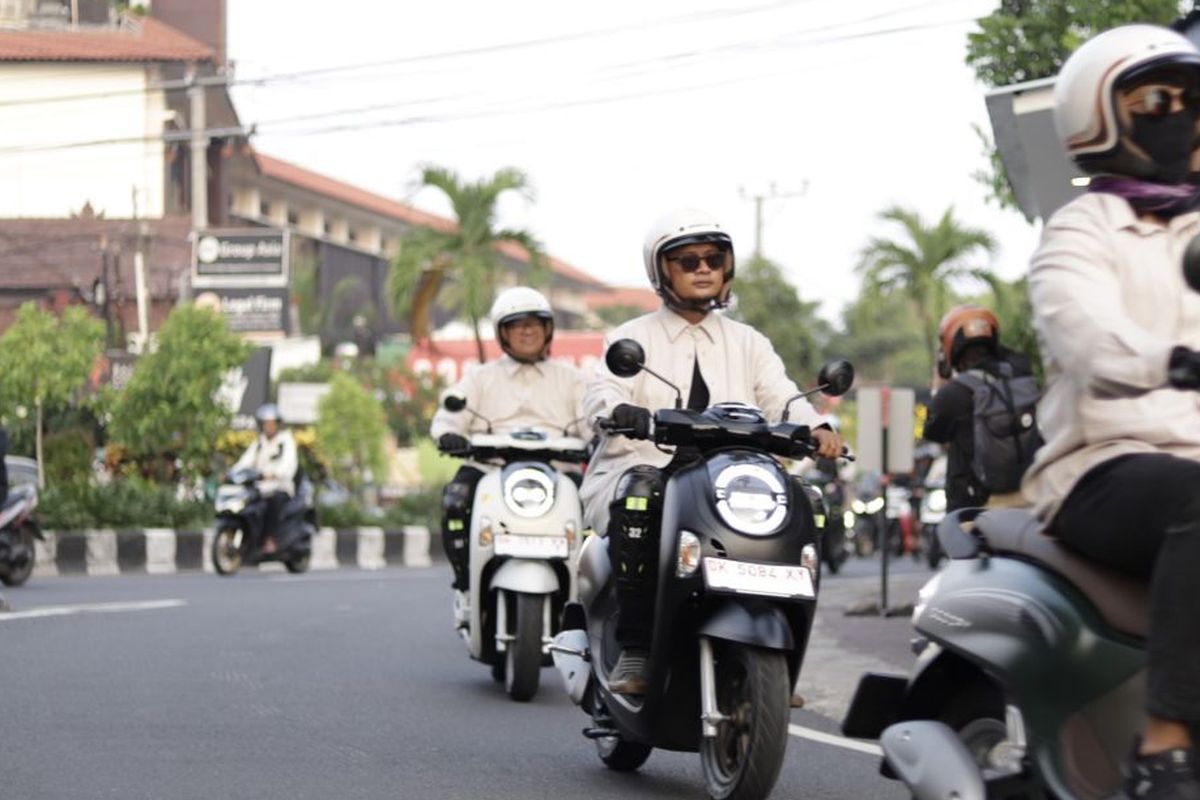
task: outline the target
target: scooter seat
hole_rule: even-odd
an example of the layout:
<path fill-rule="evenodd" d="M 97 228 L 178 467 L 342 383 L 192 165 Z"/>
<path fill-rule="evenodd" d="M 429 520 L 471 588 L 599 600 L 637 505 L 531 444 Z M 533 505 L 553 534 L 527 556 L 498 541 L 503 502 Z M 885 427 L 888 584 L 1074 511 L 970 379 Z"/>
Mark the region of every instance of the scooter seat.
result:
<path fill-rule="evenodd" d="M 31 484 L 19 484 L 10 487 L 9 491 L 2 504 L 0 504 L 0 510 L 5 510 L 17 504 L 25 501 L 32 495 L 36 493 L 36 488 Z"/>
<path fill-rule="evenodd" d="M 1043 531 L 1041 523 L 1030 512 L 1019 509 L 996 509 L 984 512 L 975 519 L 975 531 L 986 540 L 990 551 L 1026 558 L 1041 564 L 1073 584 L 1089 598 L 1104 619 L 1115 629 L 1131 636 L 1146 638 L 1149 624 L 1149 585 L 1094 562 L 1069 550 Z"/>

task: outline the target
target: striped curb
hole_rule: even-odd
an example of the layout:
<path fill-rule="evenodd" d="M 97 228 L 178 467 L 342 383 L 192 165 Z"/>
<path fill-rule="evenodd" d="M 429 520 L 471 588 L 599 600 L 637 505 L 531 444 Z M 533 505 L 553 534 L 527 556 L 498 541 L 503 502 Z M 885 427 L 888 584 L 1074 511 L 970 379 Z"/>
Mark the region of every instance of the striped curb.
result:
<path fill-rule="evenodd" d="M 198 531 L 178 531 L 160 528 L 129 530 L 44 531 L 45 541 L 36 541 L 35 577 L 70 575 L 170 574 L 192 571 L 215 572 L 210 558 L 214 529 Z M 392 566 L 424 567 L 430 565 L 430 535 L 427 527 L 414 525 L 396 529 L 365 527 L 343 529 L 321 528 L 313 538 L 310 570 L 353 568 L 371 570 Z M 268 562 L 262 568 L 282 568 L 278 563 Z"/>

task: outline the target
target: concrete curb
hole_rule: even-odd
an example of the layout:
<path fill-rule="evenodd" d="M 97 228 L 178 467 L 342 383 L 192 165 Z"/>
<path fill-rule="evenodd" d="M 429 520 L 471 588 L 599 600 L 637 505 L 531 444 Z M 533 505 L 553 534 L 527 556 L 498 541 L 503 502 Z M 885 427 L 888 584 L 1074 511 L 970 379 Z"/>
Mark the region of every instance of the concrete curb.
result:
<path fill-rule="evenodd" d="M 36 542 L 35 577 L 71 575 L 170 574 L 193 571 L 214 572 L 211 557 L 211 545 L 215 530 L 177 531 L 170 529 L 149 528 L 130 530 L 44 531 L 45 541 Z M 393 566 L 425 567 L 430 565 L 430 533 L 426 527 L 413 525 L 397 530 L 369 527 L 341 529 L 321 528 L 314 538 L 310 570 L 349 568 L 370 570 Z M 262 568 L 279 568 L 272 561 Z"/>

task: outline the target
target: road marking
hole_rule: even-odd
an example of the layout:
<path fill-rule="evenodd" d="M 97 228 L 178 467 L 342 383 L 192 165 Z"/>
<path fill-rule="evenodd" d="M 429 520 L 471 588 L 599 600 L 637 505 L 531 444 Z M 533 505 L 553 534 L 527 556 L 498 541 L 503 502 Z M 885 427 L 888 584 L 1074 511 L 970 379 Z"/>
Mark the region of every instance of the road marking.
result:
<path fill-rule="evenodd" d="M 791 735 L 824 744 L 835 746 L 854 751 L 882 757 L 883 752 L 879 746 L 872 744 L 855 740 L 840 736 L 826 733 L 794 724 L 789 724 L 788 730 Z"/>
<path fill-rule="evenodd" d="M 130 611 L 153 610 L 186 606 L 186 601 L 178 599 L 148 601 L 99 603 L 40 607 L 22 611 L 0 613 L 0 622 L 13 620 L 102 613 L 117 613 Z"/>

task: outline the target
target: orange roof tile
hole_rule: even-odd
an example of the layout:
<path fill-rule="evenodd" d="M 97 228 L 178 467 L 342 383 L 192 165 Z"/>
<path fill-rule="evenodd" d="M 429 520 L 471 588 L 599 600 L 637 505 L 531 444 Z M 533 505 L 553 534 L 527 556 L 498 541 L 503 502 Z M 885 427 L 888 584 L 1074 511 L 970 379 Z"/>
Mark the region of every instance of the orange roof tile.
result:
<path fill-rule="evenodd" d="M 0 29 L 0 61 L 156 62 L 161 61 L 212 61 L 215 52 L 208 46 L 153 18 L 128 18 L 126 24 L 111 28 L 26 29 Z"/>
<path fill-rule="evenodd" d="M 262 175 L 301 188 L 395 219 L 410 225 L 430 228 L 445 232 L 458 230 L 455 221 L 419 210 L 414 207 L 330 177 L 255 151 L 255 158 Z M 548 257 L 552 270 L 562 276 L 596 288 L 604 288 L 608 286 L 598 279 L 554 257 Z M 501 253 L 515 260 L 528 263 L 530 254 L 515 242 L 501 242 L 496 247 Z"/>

